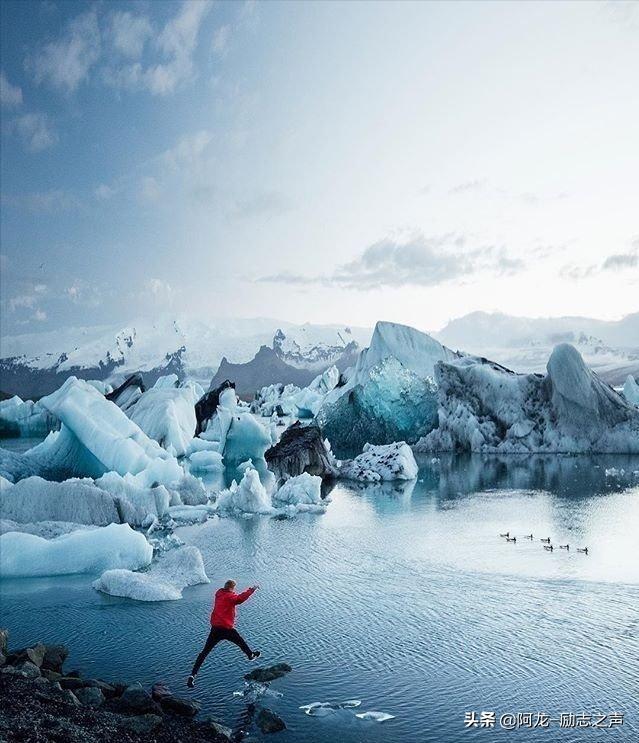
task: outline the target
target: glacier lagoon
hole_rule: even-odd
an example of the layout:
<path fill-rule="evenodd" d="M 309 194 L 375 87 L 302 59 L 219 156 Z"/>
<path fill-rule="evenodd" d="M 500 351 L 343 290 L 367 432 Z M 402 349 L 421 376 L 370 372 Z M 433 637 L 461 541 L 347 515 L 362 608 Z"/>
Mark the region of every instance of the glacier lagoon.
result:
<path fill-rule="evenodd" d="M 639 457 L 550 455 L 521 457 L 421 457 L 418 481 L 368 484 L 339 481 L 325 515 L 301 514 L 285 521 L 265 517 L 213 519 L 204 525 L 180 528 L 177 535 L 200 549 L 211 584 L 186 589 L 182 601 L 146 604 L 99 594 L 90 587 L 95 576 L 0 581 L 0 626 L 10 627 L 13 646 L 39 641 L 66 642 L 72 651 L 67 666 L 107 680 L 165 681 L 175 692 L 186 695 L 185 676 L 205 637 L 212 589 L 232 575 L 242 586 L 258 581 L 263 589 L 241 609 L 239 627 L 253 645 L 262 649 L 264 663 L 287 661 L 295 670 L 270 688 L 283 694 L 263 701 L 287 721 L 289 741 L 355 741 L 450 742 L 492 735 L 491 730 L 464 730 L 464 712 L 548 712 L 625 713 L 625 724 L 609 733 L 616 740 L 637 740 L 639 707 L 635 691 L 639 682 Z M 247 700 L 232 693 L 243 689 L 242 675 L 252 668 L 235 648 L 218 646 L 203 668 L 193 697 L 203 703 L 203 710 L 236 729 L 246 716 Z M 560 730 L 556 721 L 550 729 L 521 729 L 508 734 L 521 741 L 572 741 L 589 731 Z M 315 702 L 339 702 L 361 699 L 358 709 L 341 709 L 321 717 L 307 715 L 298 707 Z M 354 717 L 371 709 L 396 716 L 381 724 Z M 549 535 L 556 545 L 570 543 L 570 551 L 545 552 L 539 539 Z M 519 536 L 516 544 L 507 543 L 498 535 L 506 531 Z M 588 556 L 575 550 L 588 545 Z M 535 541 L 521 539 L 532 531 Z"/>

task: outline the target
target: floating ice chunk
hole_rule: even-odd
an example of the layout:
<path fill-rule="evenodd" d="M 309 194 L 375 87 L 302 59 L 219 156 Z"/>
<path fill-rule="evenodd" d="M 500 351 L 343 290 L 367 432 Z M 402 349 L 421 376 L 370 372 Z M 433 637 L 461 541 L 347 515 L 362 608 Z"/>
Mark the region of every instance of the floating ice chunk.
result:
<path fill-rule="evenodd" d="M 128 524 L 111 524 L 101 528 L 89 530 L 80 530 L 49 540 L 30 534 L 10 532 L 0 536 L 0 577 L 28 577 L 82 573 L 96 573 L 112 568 L 140 569 L 148 565 L 152 560 L 153 549 L 142 534 L 133 530 Z"/>
<path fill-rule="evenodd" d="M 147 487 L 140 487 L 135 477 L 129 474 L 122 476 L 114 472 L 108 472 L 96 481 L 96 485 L 116 497 L 117 499 L 122 520 L 132 525 L 141 526 L 148 516 L 161 517 L 167 512 L 171 498 L 170 494 L 165 486 Z"/>
<path fill-rule="evenodd" d="M 59 420 L 39 403 L 28 400 L 24 401 L 17 395 L 9 399 L 0 401 L 0 431 L 3 435 L 16 436 L 37 436 L 44 435 L 59 427 Z"/>
<path fill-rule="evenodd" d="M 354 459 L 344 462 L 340 469 L 340 476 L 348 479 L 373 482 L 399 480 L 413 480 L 417 478 L 418 467 L 411 449 L 405 442 L 396 442 L 386 445 L 374 445 L 366 444 L 363 452 Z"/>
<path fill-rule="evenodd" d="M 155 482 L 167 485 L 181 479 L 183 472 L 176 459 L 161 448 L 157 442 L 150 438 L 113 403 L 107 400 L 88 384 L 70 376 L 57 391 L 42 399 L 41 403 L 64 423 L 82 445 L 103 468 L 103 472 L 114 471 L 122 475 L 129 473 L 139 476 L 140 484 L 149 486 Z"/>
<path fill-rule="evenodd" d="M 341 703 L 341 707 L 344 708 L 355 708 L 360 706 L 362 702 L 359 700 L 351 699 L 353 700 L 347 700 Z"/>
<path fill-rule="evenodd" d="M 169 374 L 158 378 L 152 388 L 153 389 L 173 389 L 179 387 L 179 377 L 175 374 Z"/>
<path fill-rule="evenodd" d="M 366 443 L 387 444 L 396 441 L 414 442 L 427 433 L 435 426 L 437 419 L 437 388 L 432 379 L 420 376 L 413 371 L 404 367 L 395 357 L 389 357 L 367 371 L 366 376 L 360 376 L 361 382 L 351 388 L 350 393 L 341 395 L 331 403 L 331 394 L 327 397 L 317 415 L 317 420 L 325 437 L 329 440 L 337 453 L 361 450 Z M 345 388 L 339 388 L 336 393 Z"/>
<path fill-rule="evenodd" d="M 171 505 L 177 505 L 181 504 L 188 505 L 205 505 L 208 501 L 208 496 L 202 480 L 190 474 L 185 474 L 179 482 L 172 486 L 172 490 L 177 496 L 175 503 L 172 498 Z"/>
<path fill-rule="evenodd" d="M 639 385 L 632 375 L 628 375 L 623 387 L 623 395 L 628 402 L 638 407 L 639 407 Z"/>
<path fill-rule="evenodd" d="M 304 473 L 297 476 L 289 478 L 284 483 L 274 495 L 273 500 L 279 505 L 293 505 L 310 504 L 315 505 L 322 504 L 321 491 L 321 477 Z"/>
<path fill-rule="evenodd" d="M 205 522 L 210 514 L 214 512 L 206 506 L 194 506 L 178 505 L 176 506 L 171 506 L 168 510 L 169 516 L 174 520 L 183 524 L 194 523 L 201 523 Z"/>
<path fill-rule="evenodd" d="M 639 453 L 639 411 L 605 383 L 585 365 L 578 351 L 568 344 L 561 344 L 554 349 L 548 362 L 546 376 L 517 374 L 486 360 L 470 359 L 456 365 L 440 363 L 436 369 L 439 402 L 438 427 L 422 439 L 415 448 L 420 451 L 468 450 L 510 453 L 543 452 L 592 453 Z"/>
<path fill-rule="evenodd" d="M 120 523 L 121 519 L 114 496 L 97 486 L 90 480 L 68 480 L 60 483 L 47 481 L 39 477 L 29 477 L 3 490 L 0 502 L 0 517 L 23 523 L 46 521 L 61 521 L 102 526 L 112 523 Z"/>
<path fill-rule="evenodd" d="M 100 528 L 95 526 L 62 521 L 42 521 L 31 523 L 21 523 L 7 519 L 0 519 L 0 535 L 9 532 L 19 532 L 31 534 L 48 539 L 52 539 L 77 530 L 87 530 Z"/>
<path fill-rule="evenodd" d="M 104 572 L 100 578 L 92 584 L 95 589 L 108 594 L 143 601 L 177 600 L 181 598 L 183 589 L 188 586 L 209 583 L 200 551 L 195 546 L 185 546 L 166 552 L 147 572 L 135 572 L 125 569 L 115 569 Z"/>
<path fill-rule="evenodd" d="M 356 713 L 356 717 L 360 719 L 370 721 L 374 721 L 380 723 L 384 722 L 391 719 L 395 719 L 395 715 L 389 714 L 384 712 L 372 711 L 369 711 L 361 713 Z"/>
<path fill-rule="evenodd" d="M 270 514 L 274 511 L 270 497 L 260 481 L 259 474 L 256 469 L 246 469 L 239 486 L 234 480 L 229 488 L 221 492 L 218 496 L 216 503 L 217 508 L 222 511 L 236 512 L 250 514 L 256 513 L 261 514 Z"/>
<path fill-rule="evenodd" d="M 171 451 L 177 456 L 183 456 L 186 452 L 189 444 L 195 433 L 196 425 L 196 418 L 193 398 L 191 390 L 168 385 L 148 389 L 128 412 L 129 418 L 136 423 L 148 436 L 156 441 L 165 449 Z"/>
<path fill-rule="evenodd" d="M 337 708 L 332 703 L 319 702 L 315 702 L 307 705 L 300 706 L 299 709 L 304 711 L 304 713 L 310 716 L 323 717 L 331 714 L 335 712 Z"/>
<path fill-rule="evenodd" d="M 265 451 L 271 446 L 271 440 L 269 432 L 249 413 L 233 416 L 231 424 L 226 435 L 223 454 L 225 464 L 230 465 L 252 459 L 263 459 Z"/>
<path fill-rule="evenodd" d="M 199 450 L 201 451 L 196 451 L 189 456 L 189 460 L 191 465 L 191 470 L 196 471 L 220 471 L 224 469 L 223 457 L 219 452 L 211 450 Z"/>

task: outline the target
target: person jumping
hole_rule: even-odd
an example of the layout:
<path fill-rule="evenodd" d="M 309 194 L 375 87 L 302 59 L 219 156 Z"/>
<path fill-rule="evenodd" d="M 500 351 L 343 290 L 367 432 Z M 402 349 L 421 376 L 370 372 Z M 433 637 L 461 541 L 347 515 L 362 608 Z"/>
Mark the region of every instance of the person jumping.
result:
<path fill-rule="evenodd" d="M 247 600 L 260 586 L 253 586 L 238 594 L 234 590 L 237 582 L 229 579 L 215 594 L 214 606 L 210 617 L 211 629 L 203 649 L 197 657 L 190 676 L 187 681 L 187 686 L 192 689 L 195 685 L 195 678 L 201 666 L 209 653 L 222 640 L 230 641 L 239 647 L 245 654 L 249 660 L 254 660 L 262 655 L 259 650 L 252 651 L 243 638 L 234 627 L 236 611 L 236 605 L 240 604 Z"/>

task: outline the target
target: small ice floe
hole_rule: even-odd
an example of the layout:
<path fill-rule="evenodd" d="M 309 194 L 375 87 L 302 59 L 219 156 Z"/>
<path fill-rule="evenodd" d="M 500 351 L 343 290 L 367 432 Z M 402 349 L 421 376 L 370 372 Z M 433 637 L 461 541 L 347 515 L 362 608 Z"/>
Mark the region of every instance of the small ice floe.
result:
<path fill-rule="evenodd" d="M 368 721 L 372 721 L 381 723 L 394 718 L 395 716 L 384 712 L 374 711 L 366 711 L 368 712 L 358 713 L 355 716 L 360 719 Z"/>
<path fill-rule="evenodd" d="M 263 697 L 281 698 L 283 694 L 270 688 L 268 683 L 264 683 L 256 681 L 249 681 L 244 683 L 244 688 L 233 692 L 232 696 L 244 699 L 253 704 Z"/>
<path fill-rule="evenodd" d="M 341 709 L 350 709 L 358 707 L 361 705 L 361 700 L 355 700 L 353 699 L 342 702 L 316 702 L 299 707 L 299 709 L 303 711 L 308 715 L 322 717 Z"/>

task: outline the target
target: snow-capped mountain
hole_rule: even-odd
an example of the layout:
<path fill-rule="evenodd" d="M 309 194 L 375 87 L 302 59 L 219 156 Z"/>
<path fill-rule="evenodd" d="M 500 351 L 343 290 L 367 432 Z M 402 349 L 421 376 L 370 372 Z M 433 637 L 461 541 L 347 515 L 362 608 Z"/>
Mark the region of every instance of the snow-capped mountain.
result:
<path fill-rule="evenodd" d="M 140 320 L 121 327 L 69 328 L 61 332 L 8 336 L 2 339 L 2 357 L 0 361 L 0 388 L 3 392 L 31 398 L 47 394 L 58 387 L 72 374 L 81 378 L 120 381 L 129 374 L 140 370 L 150 383 L 161 374 L 173 373 L 200 381 L 207 386 L 224 359 L 232 364 L 242 364 L 251 360 L 262 345 L 272 349 L 281 361 L 292 367 L 309 370 L 312 376 L 336 361 L 350 344 L 365 345 L 370 338 L 371 329 L 336 326 L 301 325 L 268 319 L 219 319 L 209 322 L 186 316 L 163 316 L 150 320 Z"/>
<path fill-rule="evenodd" d="M 474 312 L 452 321 L 434 336 L 451 348 L 461 348 L 469 352 L 492 359 L 518 372 L 525 373 L 544 373 L 547 360 L 554 346 L 560 343 L 570 343 L 577 348 L 588 366 L 611 385 L 621 385 L 629 374 L 639 375 L 639 313 L 630 314 L 618 321 L 606 321 L 581 317 L 535 318 L 516 317 L 499 313 Z"/>

